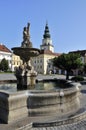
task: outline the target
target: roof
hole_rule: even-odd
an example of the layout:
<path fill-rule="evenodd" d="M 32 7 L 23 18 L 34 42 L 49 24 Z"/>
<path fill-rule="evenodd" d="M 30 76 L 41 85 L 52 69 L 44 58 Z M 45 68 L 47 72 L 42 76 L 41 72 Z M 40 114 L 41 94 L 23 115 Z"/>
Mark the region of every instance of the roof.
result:
<path fill-rule="evenodd" d="M 59 56 L 62 54 L 60 53 L 55 53 L 49 50 L 41 50 L 40 54 L 46 54 L 50 55 Z"/>
<path fill-rule="evenodd" d="M 72 51 L 68 53 L 76 53 L 82 55 L 80 56 L 84 56 L 86 54 L 86 50 L 79 50 L 75 51 Z"/>
<path fill-rule="evenodd" d="M 5 52 L 11 53 L 11 51 L 4 45 L 0 44 L 0 51 Z"/>

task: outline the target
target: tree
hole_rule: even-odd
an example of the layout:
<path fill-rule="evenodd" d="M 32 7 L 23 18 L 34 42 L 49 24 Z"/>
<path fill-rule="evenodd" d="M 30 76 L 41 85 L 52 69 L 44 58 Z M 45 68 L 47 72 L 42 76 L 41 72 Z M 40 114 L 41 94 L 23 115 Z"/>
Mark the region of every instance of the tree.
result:
<path fill-rule="evenodd" d="M 7 71 L 9 67 L 8 62 L 5 58 L 3 58 L 0 64 L 0 67 L 2 71 Z"/>
<path fill-rule="evenodd" d="M 58 57 L 55 57 L 53 60 L 53 62 L 54 66 L 55 66 L 63 70 L 66 70 L 67 74 L 66 72 L 66 78 L 68 81 L 70 72 L 72 69 L 79 69 L 77 68 L 81 67 L 82 63 L 80 57 L 80 55 L 78 54 L 73 53 L 69 53 L 67 54 L 63 54 Z"/>

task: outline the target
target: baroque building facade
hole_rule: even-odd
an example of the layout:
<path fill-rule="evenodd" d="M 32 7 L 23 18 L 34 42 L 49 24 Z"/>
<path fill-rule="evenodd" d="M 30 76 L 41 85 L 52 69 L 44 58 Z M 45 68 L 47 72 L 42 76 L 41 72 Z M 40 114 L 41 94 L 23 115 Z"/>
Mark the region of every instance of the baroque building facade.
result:
<path fill-rule="evenodd" d="M 19 56 L 18 56 L 14 54 L 12 54 L 12 71 L 16 71 L 14 70 L 22 64 L 22 61 Z"/>
<path fill-rule="evenodd" d="M 52 41 L 49 30 L 48 24 L 46 23 L 43 37 L 42 41 L 42 45 L 41 43 L 40 48 L 41 52 L 39 56 L 35 57 L 32 58 L 32 63 L 34 67 L 35 71 L 37 71 L 37 73 L 43 74 L 47 74 L 56 73 L 57 70 L 56 69 L 53 65 L 52 60 L 54 57 L 58 57 L 60 54 L 59 53 L 55 53 L 54 51 L 54 47 L 52 43 Z"/>
<path fill-rule="evenodd" d="M 15 68 L 21 65 L 22 63 L 22 62 L 19 56 L 16 55 L 11 52 L 10 49 L 7 48 L 4 44 L 0 44 L 0 63 L 1 61 L 1 60 L 5 58 L 8 62 L 9 70 L 11 71 L 15 71 Z"/>

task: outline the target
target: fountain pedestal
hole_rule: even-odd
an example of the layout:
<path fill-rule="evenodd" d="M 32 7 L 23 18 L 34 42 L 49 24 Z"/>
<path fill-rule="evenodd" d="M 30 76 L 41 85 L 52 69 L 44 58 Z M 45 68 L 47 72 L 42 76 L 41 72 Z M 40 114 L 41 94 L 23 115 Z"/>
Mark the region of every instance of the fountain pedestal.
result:
<path fill-rule="evenodd" d="M 37 74 L 38 73 L 29 71 L 27 73 L 23 73 L 23 72 L 20 74 L 21 73 L 17 74 L 18 73 L 15 74 L 17 79 L 17 88 L 18 90 L 23 89 L 32 89 L 34 86 L 36 82 L 36 78 Z M 23 71 L 24 71 L 24 70 L 23 69 Z"/>

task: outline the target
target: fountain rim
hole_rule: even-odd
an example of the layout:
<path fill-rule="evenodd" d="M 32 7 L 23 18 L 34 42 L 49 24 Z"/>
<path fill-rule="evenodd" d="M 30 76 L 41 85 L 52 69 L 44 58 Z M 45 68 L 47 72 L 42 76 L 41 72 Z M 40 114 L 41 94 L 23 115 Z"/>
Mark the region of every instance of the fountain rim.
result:
<path fill-rule="evenodd" d="M 80 91 L 81 89 L 81 84 L 76 82 L 64 80 L 62 81 L 66 81 L 66 83 L 69 83 L 67 84 L 71 86 L 67 88 L 68 87 L 59 89 L 44 90 L 37 90 L 31 89 L 33 90 L 30 89 L 17 91 L 15 92 L 11 92 L 4 90 L 0 90 L 0 93 L 10 94 L 15 95 L 17 93 L 26 93 L 26 92 L 30 94 L 42 94 L 46 93 L 44 94 L 51 93 L 58 93 L 62 91 L 63 92 L 69 94 L 71 92 Z M 61 80 L 63 79 L 55 79 L 57 78 L 53 79 L 49 80 L 51 79 L 41 79 L 35 81 L 37 82 L 51 81 L 57 80 Z M 1 81 L 0 82 L 2 84 L 7 83 L 10 84 L 8 83 L 12 84 L 10 83 L 16 83 L 16 80 L 11 81 L 13 80 L 3 80 Z"/>
<path fill-rule="evenodd" d="M 34 57 L 39 55 L 40 53 L 40 49 L 36 48 L 27 48 L 19 47 L 16 47 L 12 48 L 14 54 L 20 56 L 21 57 L 23 55 L 27 54 L 29 58 L 30 57 Z"/>
<path fill-rule="evenodd" d="M 31 50 L 36 51 L 40 52 L 40 49 L 36 48 L 31 48 L 27 47 L 23 48 L 25 47 L 14 47 L 10 49 L 14 50 L 18 50 L 16 49 L 25 50 L 30 50 L 33 51 Z"/>

